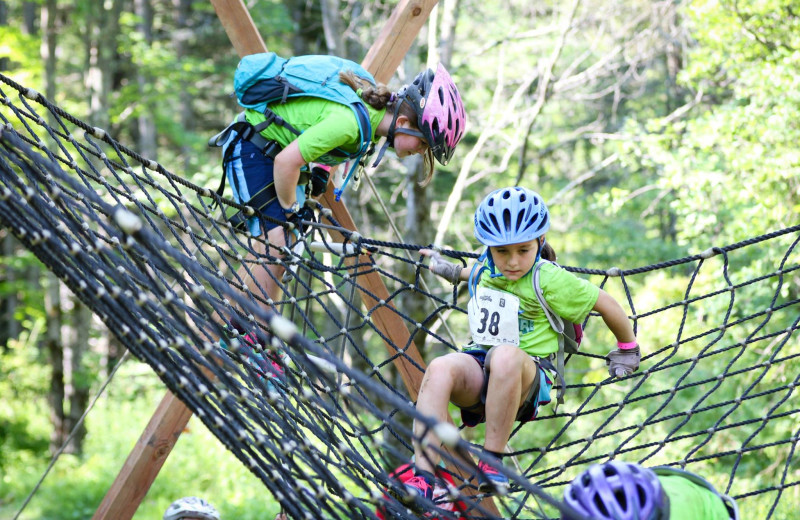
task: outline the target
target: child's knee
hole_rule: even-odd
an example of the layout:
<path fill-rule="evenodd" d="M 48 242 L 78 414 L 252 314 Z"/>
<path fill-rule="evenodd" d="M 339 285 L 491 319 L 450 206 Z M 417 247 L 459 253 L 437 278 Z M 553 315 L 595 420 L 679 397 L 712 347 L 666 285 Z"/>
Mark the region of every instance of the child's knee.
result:
<path fill-rule="evenodd" d="M 509 373 L 521 372 L 525 359 L 529 359 L 529 356 L 523 351 L 517 347 L 512 345 L 499 345 L 492 348 L 487 355 L 486 361 L 486 365 L 491 372 L 496 373 L 500 372 Z"/>
<path fill-rule="evenodd" d="M 432 360 L 426 369 L 424 379 L 440 379 L 444 377 L 453 378 L 454 364 L 446 355 L 441 357 L 438 357 Z"/>

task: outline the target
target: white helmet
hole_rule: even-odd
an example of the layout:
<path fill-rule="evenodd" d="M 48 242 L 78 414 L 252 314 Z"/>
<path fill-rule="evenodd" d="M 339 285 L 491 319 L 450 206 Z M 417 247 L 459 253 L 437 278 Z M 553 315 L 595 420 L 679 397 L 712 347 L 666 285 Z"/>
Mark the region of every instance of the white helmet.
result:
<path fill-rule="evenodd" d="M 163 520 L 181 520 L 185 518 L 199 518 L 205 520 L 221 520 L 218 511 L 204 499 L 192 496 L 179 499 L 172 503 L 167 509 L 163 516 Z"/>

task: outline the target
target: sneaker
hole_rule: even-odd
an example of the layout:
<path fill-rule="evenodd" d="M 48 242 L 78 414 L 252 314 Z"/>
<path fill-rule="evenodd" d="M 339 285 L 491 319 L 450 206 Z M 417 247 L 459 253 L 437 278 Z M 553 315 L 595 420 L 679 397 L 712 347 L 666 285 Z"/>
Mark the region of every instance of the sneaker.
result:
<path fill-rule="evenodd" d="M 265 349 L 263 343 L 254 332 L 250 332 L 243 336 L 244 343 L 247 348 L 246 353 L 252 362 L 256 364 L 267 377 L 276 377 L 284 374 L 284 369 L 278 362 L 278 356 L 275 352 Z M 268 364 L 273 368 L 269 369 Z"/>
<path fill-rule="evenodd" d="M 424 476 L 420 475 L 415 475 L 404 483 L 407 492 L 410 497 L 417 496 L 425 498 L 432 501 L 434 487 L 432 482 Z"/>
<path fill-rule="evenodd" d="M 507 477 L 491 466 L 482 461 L 480 461 L 478 465 L 478 490 L 486 493 L 493 492 L 504 496 L 509 486 L 509 481 Z"/>

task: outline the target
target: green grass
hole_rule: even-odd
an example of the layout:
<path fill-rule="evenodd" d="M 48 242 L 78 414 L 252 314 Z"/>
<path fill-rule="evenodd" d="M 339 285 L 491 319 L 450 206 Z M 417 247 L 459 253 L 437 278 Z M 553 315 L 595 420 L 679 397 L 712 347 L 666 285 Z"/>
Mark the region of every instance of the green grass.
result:
<path fill-rule="evenodd" d="M 115 378 L 107 394 L 102 397 L 87 418 L 88 435 L 83 456 L 62 455 L 21 515 L 19 520 L 84 520 L 92 516 L 114 480 L 166 391 L 164 386 L 148 368 L 136 363 L 128 363 Z M 237 460 L 206 428 L 199 420 L 192 417 L 134 516 L 134 520 L 160 519 L 172 500 L 189 495 L 201 496 L 213 504 L 221 513 L 223 519 L 254 520 L 272 519 L 281 508 L 264 485 Z M 0 520 L 12 519 L 50 462 L 49 455 L 28 451 L 19 453 L 6 466 L 0 479 Z M 41 423 L 41 417 L 31 422 L 35 424 Z M 38 406 L 39 413 L 43 413 L 44 407 Z M 34 434 L 42 435 L 40 428 Z"/>

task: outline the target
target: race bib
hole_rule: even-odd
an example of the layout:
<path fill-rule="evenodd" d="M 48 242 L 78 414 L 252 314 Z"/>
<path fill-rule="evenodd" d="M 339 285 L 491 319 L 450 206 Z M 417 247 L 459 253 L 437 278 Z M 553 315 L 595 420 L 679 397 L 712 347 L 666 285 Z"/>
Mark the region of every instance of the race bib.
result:
<path fill-rule="evenodd" d="M 518 317 L 520 302 L 518 297 L 512 294 L 483 287 L 479 287 L 468 303 L 468 314 L 471 334 L 474 342 L 480 345 L 487 345 L 491 346 L 503 344 L 508 344 L 516 346 L 520 345 L 519 322 Z"/>

